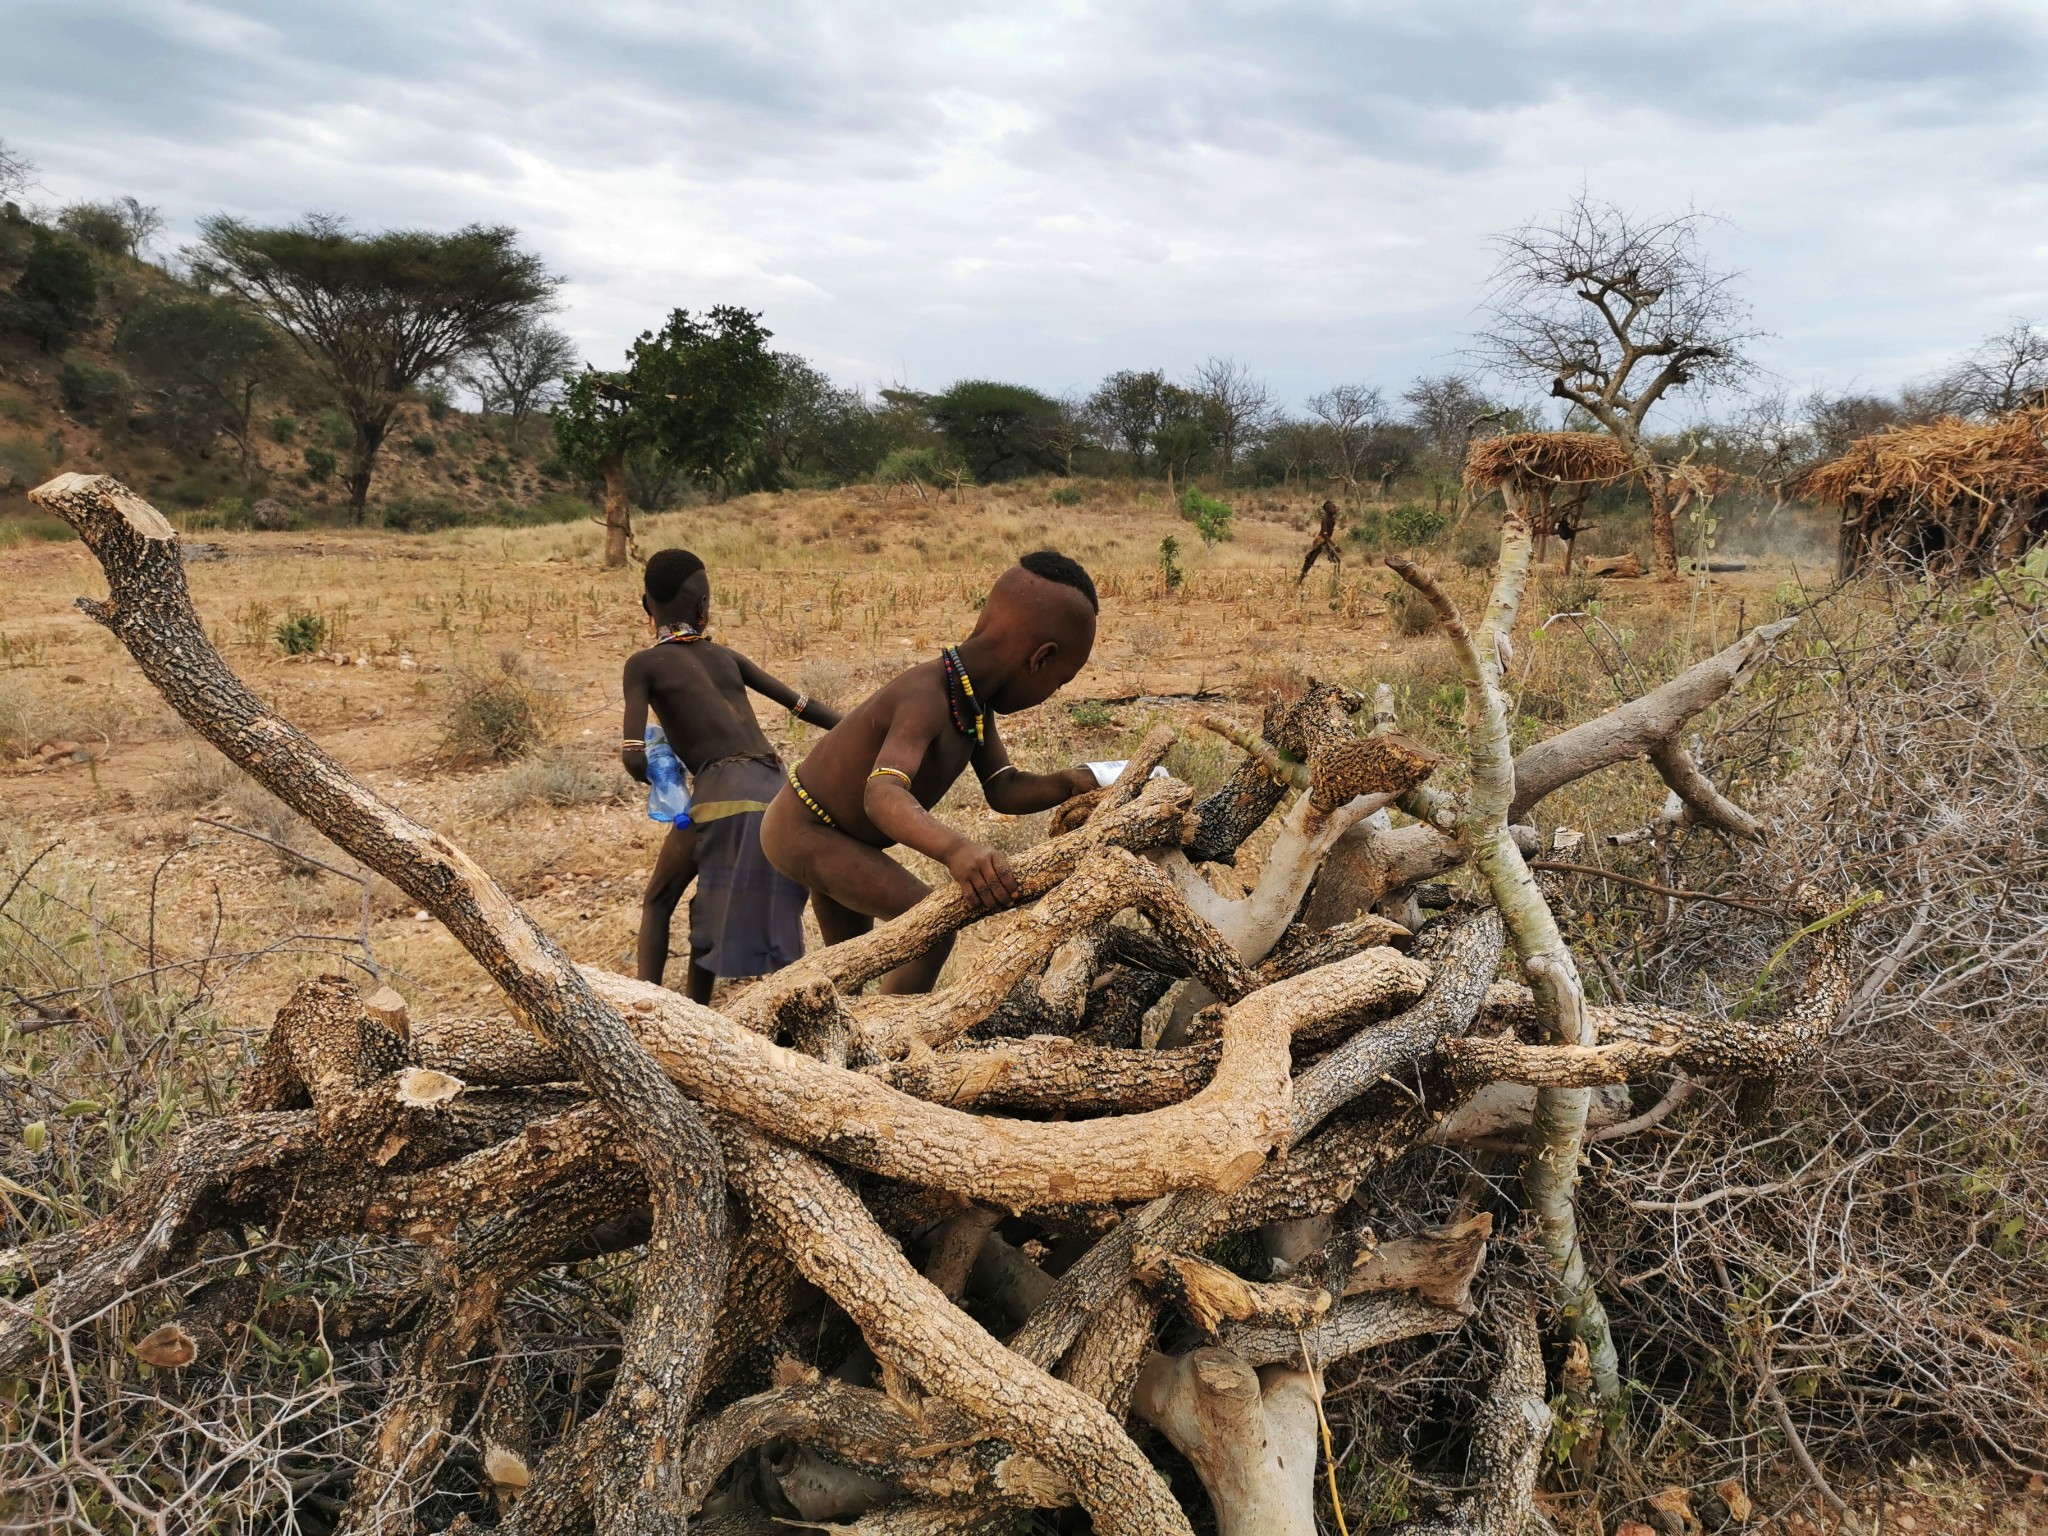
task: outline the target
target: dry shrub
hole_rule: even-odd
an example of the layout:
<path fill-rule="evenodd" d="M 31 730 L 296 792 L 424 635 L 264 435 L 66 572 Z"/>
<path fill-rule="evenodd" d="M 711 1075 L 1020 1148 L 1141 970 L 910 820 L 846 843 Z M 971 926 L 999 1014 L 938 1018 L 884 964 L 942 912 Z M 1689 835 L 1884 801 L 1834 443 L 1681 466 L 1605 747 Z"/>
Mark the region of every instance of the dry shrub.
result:
<path fill-rule="evenodd" d="M 559 692 L 537 677 L 516 650 L 500 651 L 493 664 L 459 672 L 453 682 L 442 744 L 445 755 L 459 762 L 502 762 L 526 756 L 545 742 L 561 715 Z"/>
<path fill-rule="evenodd" d="M 2048 793 L 2040 772 L 2048 721 L 2042 662 L 2024 643 L 2038 616 L 2004 601 L 1976 613 L 1850 597 L 1811 611 L 1722 738 L 1723 771 L 1767 824 L 1766 843 L 1737 850 L 1697 833 L 1641 875 L 1781 906 L 1795 882 L 1819 881 L 1839 904 L 1857 889 L 1883 897 L 1856 934 L 1862 961 L 1842 1027 L 1812 1067 L 1775 1084 L 1712 1083 L 1660 1133 L 1602 1146 L 1587 1185 L 1587 1227 L 1615 1322 L 1667 1427 L 1720 1442 L 1713 1455 L 1730 1462 L 1781 1450 L 1780 1399 L 1808 1449 L 1836 1479 L 1953 1445 L 2011 1472 L 2048 1470 L 2048 1068 L 2048 879 L 2043 879 Z M 1640 978 L 1641 993 L 1728 1016 L 1792 928 L 1730 907 L 1633 897 L 1603 920 L 1617 939 L 1608 972 Z M 1587 911 L 1612 898 L 1585 883 L 1573 899 Z"/>
<path fill-rule="evenodd" d="M 1545 569 L 1538 573 L 1535 583 L 1534 604 L 1536 616 L 1540 619 L 1563 613 L 1584 613 L 1602 596 L 1602 584 L 1598 578 L 1580 571 L 1567 575 L 1555 569 Z"/>
<path fill-rule="evenodd" d="M 499 820 L 531 805 L 565 808 L 626 802 L 636 787 L 613 762 L 596 760 L 559 746 L 544 748 L 490 777 L 477 793 L 474 804 L 479 815 Z"/>
<path fill-rule="evenodd" d="M 226 796 L 236 784 L 246 782 L 238 769 L 215 749 L 194 744 L 183 760 L 159 772 L 152 781 L 148 799 L 153 808 L 164 811 L 198 810 Z"/>
<path fill-rule="evenodd" d="M 1403 582 L 1398 582 L 1388 589 L 1386 596 L 1388 621 L 1397 635 L 1411 638 L 1430 633 L 1436 626 L 1436 617 L 1425 596 Z"/>

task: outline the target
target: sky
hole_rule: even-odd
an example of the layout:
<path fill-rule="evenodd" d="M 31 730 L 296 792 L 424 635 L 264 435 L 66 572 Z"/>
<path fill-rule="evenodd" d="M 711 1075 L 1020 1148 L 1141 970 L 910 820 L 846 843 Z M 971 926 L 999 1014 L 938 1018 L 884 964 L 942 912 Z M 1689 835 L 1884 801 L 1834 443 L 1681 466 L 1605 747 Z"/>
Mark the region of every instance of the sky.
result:
<path fill-rule="evenodd" d="M 1705 237 L 1711 259 L 1742 274 L 1767 387 L 1892 390 L 2020 316 L 2048 320 L 2048 3 L 1845 0 L 1595 6 L 1518 0 L 1301 3 L 655 0 L 0 0 L 0 139 L 38 165 L 41 205 L 131 193 L 163 210 L 167 257 L 214 211 L 265 222 L 337 212 L 365 229 L 510 223 L 565 281 L 558 321 L 601 366 L 672 308 L 741 303 L 841 382 L 937 389 L 960 377 L 999 377 L 1063 393 L 1125 366 L 1185 375 L 1209 356 L 1235 356 L 1292 402 L 1335 382 L 1402 387 L 1416 373 L 1461 367 L 1496 258 L 1489 236 L 1556 211 L 1581 191 L 1646 216 L 1698 207 L 1721 216 Z"/>

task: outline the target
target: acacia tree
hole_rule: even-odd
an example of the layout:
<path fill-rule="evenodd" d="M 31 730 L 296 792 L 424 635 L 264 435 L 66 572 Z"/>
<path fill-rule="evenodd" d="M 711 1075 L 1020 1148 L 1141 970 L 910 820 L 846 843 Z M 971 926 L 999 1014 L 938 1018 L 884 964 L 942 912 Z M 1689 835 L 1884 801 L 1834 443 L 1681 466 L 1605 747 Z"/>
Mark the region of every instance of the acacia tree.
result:
<path fill-rule="evenodd" d="M 577 347 L 566 332 L 531 317 L 482 342 L 460 376 L 478 395 L 485 408 L 507 418 L 507 441 L 515 450 L 520 446 L 525 425 L 534 412 L 548 405 L 558 393 L 563 378 L 577 362 Z"/>
<path fill-rule="evenodd" d="M 289 335 L 332 390 L 354 431 L 347 483 L 355 519 L 361 522 L 378 453 L 401 401 L 413 387 L 546 309 L 561 280 L 547 273 L 538 256 L 519 249 L 510 227 L 471 225 L 449 234 L 407 229 L 359 236 L 337 217 L 314 214 L 291 226 L 263 229 L 222 214 L 201 222 L 200 275 L 218 283 Z"/>
<path fill-rule="evenodd" d="M 932 423 L 961 456 L 979 481 L 987 482 L 1014 474 L 1060 468 L 1061 457 L 1049 444 L 1046 433 L 1055 429 L 1060 410 L 1058 402 L 1026 386 L 987 380 L 961 380 L 926 404 Z"/>
<path fill-rule="evenodd" d="M 1500 255 L 1488 302 L 1489 328 L 1478 337 L 1477 356 L 1505 376 L 1532 380 L 1583 413 L 1627 446 L 1650 500 L 1656 575 L 1665 581 L 1677 577 L 1670 485 L 1645 436 L 1644 419 L 1674 389 L 1737 383 L 1754 370 L 1743 349 L 1755 336 L 1747 304 L 1734 289 L 1737 274 L 1711 266 L 1700 250 L 1700 231 L 1712 218 L 1698 211 L 1641 221 L 1618 207 L 1580 195 L 1551 223 L 1531 223 L 1495 238 Z"/>
<path fill-rule="evenodd" d="M 222 434 L 236 443 L 243 478 L 249 475 L 253 443 L 252 420 L 257 393 L 284 374 L 289 366 L 283 339 L 265 320 L 238 305 L 204 297 L 147 300 L 124 318 L 117 335 L 117 350 L 139 382 L 149 389 L 176 431 L 208 440 Z"/>
<path fill-rule="evenodd" d="M 632 531 L 628 459 L 645 454 L 700 482 L 728 483 L 758 442 L 784 386 L 778 361 L 765 345 L 772 334 L 758 324 L 758 314 L 735 306 L 716 306 L 701 319 L 677 308 L 660 332 L 644 332 L 629 349 L 625 368 L 611 373 L 590 369 L 571 379 L 553 417 L 557 452 L 573 469 L 604 482 L 607 569 L 626 564 Z"/>
<path fill-rule="evenodd" d="M 2015 320 L 2007 330 L 1984 340 L 1938 378 L 1932 393 L 1941 410 L 1967 416 L 1996 417 L 2023 407 L 2048 404 L 2048 333 L 2027 320 Z"/>

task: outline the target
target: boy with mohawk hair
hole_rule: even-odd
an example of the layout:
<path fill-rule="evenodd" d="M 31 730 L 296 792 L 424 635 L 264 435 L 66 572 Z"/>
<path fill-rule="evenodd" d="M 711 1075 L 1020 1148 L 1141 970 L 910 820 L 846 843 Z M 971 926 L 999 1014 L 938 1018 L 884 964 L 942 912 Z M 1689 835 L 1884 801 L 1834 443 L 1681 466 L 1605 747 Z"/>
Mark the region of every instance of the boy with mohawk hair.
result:
<path fill-rule="evenodd" d="M 898 842 L 940 862 L 979 905 L 993 909 L 1016 899 L 1018 891 L 1004 854 L 941 823 L 930 812 L 971 762 L 991 810 L 1015 815 L 1048 809 L 1097 785 L 1086 766 L 1039 775 L 1012 766 L 997 730 L 995 717 L 1040 705 L 1081 671 L 1093 647 L 1099 604 L 1092 580 L 1076 562 L 1051 550 L 1029 554 L 997 580 L 969 638 L 895 678 L 848 714 L 795 769 L 761 823 L 762 848 L 778 870 L 808 888 L 825 942 L 841 942 L 909 909 L 931 889 L 883 851 Z M 884 977 L 883 992 L 929 992 L 950 950 L 950 941 Z"/>
<path fill-rule="evenodd" d="M 837 711 L 768 674 L 743 655 L 711 641 L 708 634 L 709 580 L 702 560 L 684 549 L 665 549 L 652 556 L 645 567 L 643 606 L 655 628 L 654 642 L 625 663 L 622 763 L 637 781 L 648 781 L 644 732 L 651 707 L 673 749 L 695 778 L 690 826 L 670 828 L 643 899 L 636 968 L 639 979 L 660 982 L 667 964 L 672 911 L 694 876 L 698 887 L 690 909 L 690 962 L 685 990 L 694 1001 L 708 1004 L 717 978 L 763 976 L 797 960 L 803 952 L 801 917 L 806 890 L 777 872 L 762 854 L 760 828 L 767 806 L 782 789 L 782 763 L 756 721 L 747 690 L 761 693 L 800 719 L 829 729 L 841 719 Z"/>

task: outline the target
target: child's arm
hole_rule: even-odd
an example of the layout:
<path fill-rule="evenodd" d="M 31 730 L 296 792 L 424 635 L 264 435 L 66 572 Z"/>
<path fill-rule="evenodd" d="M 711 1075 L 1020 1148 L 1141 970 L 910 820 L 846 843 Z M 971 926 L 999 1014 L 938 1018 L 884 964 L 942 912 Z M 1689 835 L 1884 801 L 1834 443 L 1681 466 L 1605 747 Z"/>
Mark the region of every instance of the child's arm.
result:
<path fill-rule="evenodd" d="M 863 792 L 863 809 L 869 820 L 886 836 L 943 864 L 954 880 L 984 907 L 995 908 L 1016 900 L 1020 890 L 1001 851 L 965 837 L 924 809 L 909 788 L 938 732 L 952 728 L 939 702 L 907 699 L 898 704 Z"/>
<path fill-rule="evenodd" d="M 649 713 L 649 691 L 644 668 L 639 665 L 643 653 L 636 653 L 626 664 L 623 677 L 624 710 L 620 759 L 627 772 L 638 782 L 647 783 L 647 759 L 643 740 Z"/>
<path fill-rule="evenodd" d="M 819 700 L 811 699 L 759 667 L 743 655 L 733 652 L 742 680 L 747 687 L 789 710 L 799 719 L 829 729 L 837 725 L 841 717 L 840 712 Z M 791 708 L 800 700 L 804 700 L 802 709 Z"/>
<path fill-rule="evenodd" d="M 1004 815 L 1020 815 L 1045 810 L 1098 787 L 1093 771 L 1084 766 L 1045 774 L 1034 774 L 1017 769 L 1009 762 L 1007 751 L 992 727 L 986 743 L 974 755 L 973 765 L 990 809 Z"/>

